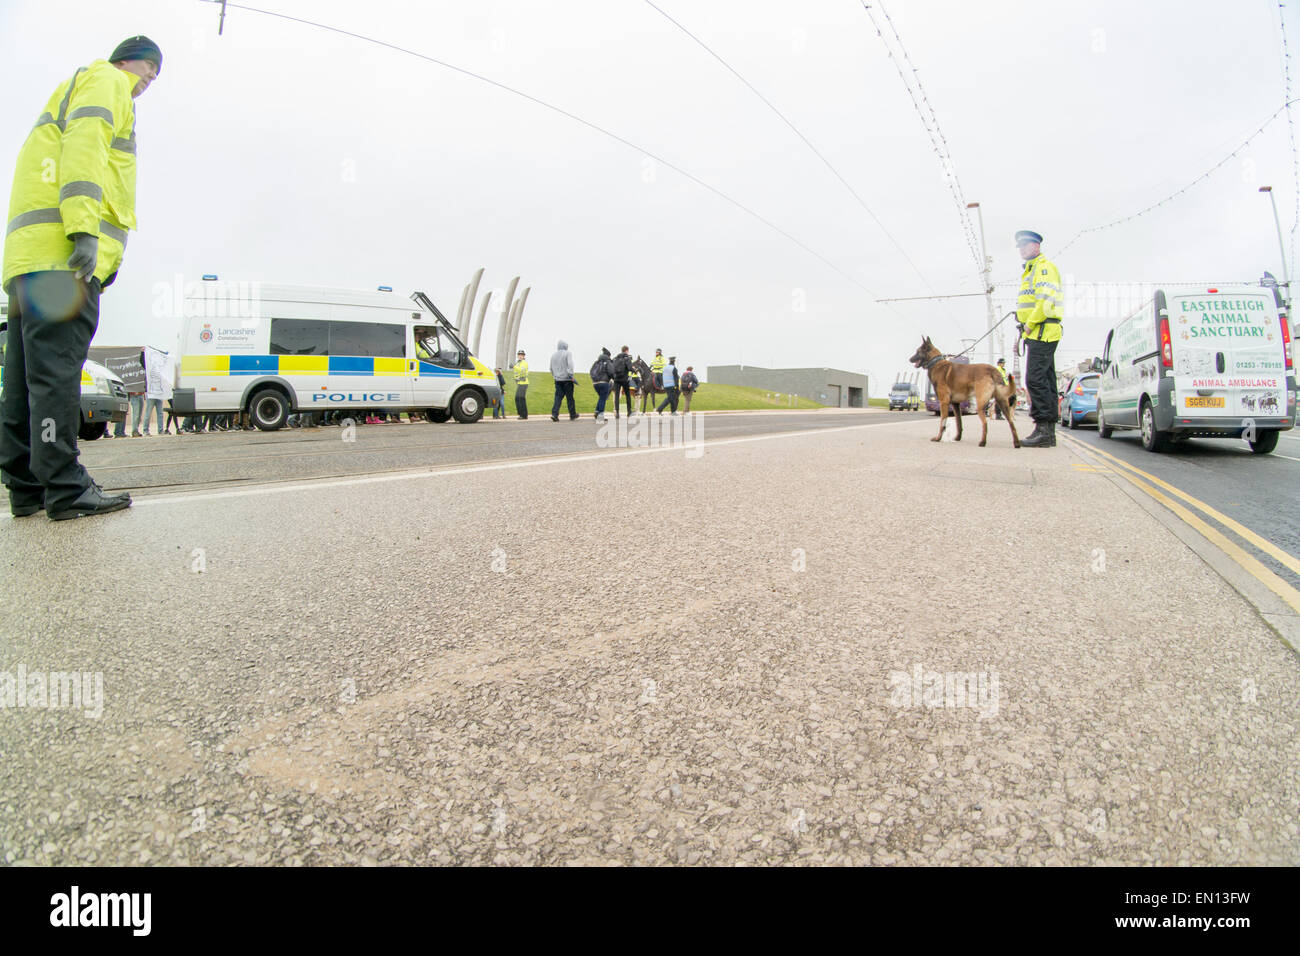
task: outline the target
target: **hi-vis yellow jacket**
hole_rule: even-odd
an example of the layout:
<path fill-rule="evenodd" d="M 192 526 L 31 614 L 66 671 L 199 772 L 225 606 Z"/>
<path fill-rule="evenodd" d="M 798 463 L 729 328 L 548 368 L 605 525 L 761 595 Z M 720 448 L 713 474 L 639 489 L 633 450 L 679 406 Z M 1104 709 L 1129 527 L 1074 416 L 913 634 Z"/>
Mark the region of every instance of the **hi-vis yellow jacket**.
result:
<path fill-rule="evenodd" d="M 652 361 L 650 366 L 652 371 L 656 374 L 661 374 L 666 366 L 666 359 L 658 353 Z"/>
<path fill-rule="evenodd" d="M 1017 310 L 1018 321 L 1025 326 L 1023 334 L 1024 339 L 1051 342 L 1060 340 L 1062 336 L 1063 296 L 1059 273 L 1056 266 L 1041 254 L 1025 263 L 1019 295 Z"/>
<path fill-rule="evenodd" d="M 529 370 L 528 363 L 524 360 L 520 360 L 514 365 L 512 370 L 515 378 L 516 385 L 529 385 L 529 380 L 528 376 Z"/>
<path fill-rule="evenodd" d="M 99 237 L 96 277 L 105 284 L 120 266 L 129 230 L 135 228 L 136 143 L 134 138 L 135 112 L 131 94 L 139 78 L 98 59 L 57 87 L 19 152 L 10 199 L 4 246 L 2 285 L 7 292 L 13 277 L 36 271 L 70 271 L 66 263 L 74 247 L 68 236 L 81 232 Z"/>

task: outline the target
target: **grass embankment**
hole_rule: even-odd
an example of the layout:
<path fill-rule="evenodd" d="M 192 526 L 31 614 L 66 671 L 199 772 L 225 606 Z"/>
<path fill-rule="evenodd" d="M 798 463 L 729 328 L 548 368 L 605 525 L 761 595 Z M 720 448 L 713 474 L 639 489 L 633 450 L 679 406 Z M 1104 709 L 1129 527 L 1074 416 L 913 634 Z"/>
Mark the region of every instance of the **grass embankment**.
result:
<path fill-rule="evenodd" d="M 702 383 L 692 399 L 692 411 L 779 409 L 812 409 L 824 407 L 806 398 L 749 387 Z M 527 403 L 530 415 L 544 415 L 549 416 L 554 398 L 554 385 L 552 375 L 530 370 Z M 575 404 L 579 414 L 594 415 L 597 397 L 588 374 L 575 374 Z M 508 415 L 515 415 L 515 383 L 512 375 L 506 374 L 506 396 L 505 407 Z M 561 415 L 567 415 L 567 405 L 561 407 Z M 663 402 L 664 395 L 658 394 L 655 402 Z M 612 398 L 607 404 L 607 411 L 612 412 Z M 679 411 L 684 407 L 679 397 Z M 640 409 L 639 399 L 634 408 Z"/>

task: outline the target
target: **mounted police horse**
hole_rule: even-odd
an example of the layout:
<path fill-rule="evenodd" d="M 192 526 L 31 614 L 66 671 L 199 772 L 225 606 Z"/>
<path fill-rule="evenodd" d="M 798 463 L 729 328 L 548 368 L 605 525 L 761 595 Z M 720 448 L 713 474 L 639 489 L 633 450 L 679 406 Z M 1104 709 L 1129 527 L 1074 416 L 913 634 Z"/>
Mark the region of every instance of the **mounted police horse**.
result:
<path fill-rule="evenodd" d="M 658 385 L 654 374 L 648 364 L 638 355 L 637 359 L 632 364 L 640 378 L 641 386 L 632 393 L 634 402 L 639 399 L 642 414 L 646 413 L 648 400 L 651 410 L 655 407 L 657 395 L 666 395 L 666 389 Z"/>

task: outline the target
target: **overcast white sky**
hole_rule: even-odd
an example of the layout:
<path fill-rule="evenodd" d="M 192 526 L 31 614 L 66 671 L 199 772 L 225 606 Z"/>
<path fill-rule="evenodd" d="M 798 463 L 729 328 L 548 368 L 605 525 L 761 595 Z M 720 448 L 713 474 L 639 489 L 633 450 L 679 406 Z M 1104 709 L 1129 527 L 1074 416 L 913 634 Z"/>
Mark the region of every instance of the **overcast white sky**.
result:
<path fill-rule="evenodd" d="M 409 56 L 300 24 L 231 8 L 217 37 L 217 7 L 197 0 L 7 0 L 0 7 L 0 164 L 7 169 L 54 86 L 127 36 L 145 32 L 162 46 L 164 72 L 138 102 L 139 232 L 133 233 L 121 277 L 105 295 L 96 344 L 170 346 L 177 330 L 152 314 L 156 284 L 209 273 L 223 278 L 427 292 L 453 318 L 463 285 L 485 265 L 484 289 L 532 285 L 520 345 L 544 362 L 561 336 L 575 346 L 579 367 L 624 344 L 651 356 L 658 346 L 700 371 L 709 364 L 829 366 L 868 372 L 881 395 L 925 332 L 954 352 L 985 329 L 982 297 L 881 306 L 874 299 L 981 290 L 944 172 L 885 47 L 859 0 L 655 0 L 769 98 L 828 157 L 919 268 L 922 278 L 845 188 L 751 91 L 643 0 L 251 0 L 251 5 L 346 28 L 481 72 L 608 129 L 694 174 L 822 254 L 852 281 L 723 199 L 645 157 L 645 154 L 501 89 Z M 982 202 L 1000 314 L 1013 304 L 1019 261 L 1011 237 L 1019 227 L 1041 231 L 1067 282 L 1086 283 L 1068 315 L 1061 358 L 1097 353 L 1116 304 L 1136 283 L 1252 281 L 1282 264 L 1268 200 L 1257 187 L 1272 184 L 1290 253 L 1297 211 L 1293 149 L 1284 112 L 1244 151 L 1183 196 L 1135 222 L 1084 237 L 1057 256 L 1076 232 L 1132 213 L 1170 194 L 1228 155 L 1285 102 L 1280 18 L 1276 1 L 968 2 L 968 0 L 891 0 L 886 5 L 937 114 L 967 199 Z M 492 362 L 495 316 L 490 311 L 484 359 Z M 1287 23 L 1292 50 L 1300 50 L 1300 35 Z"/>

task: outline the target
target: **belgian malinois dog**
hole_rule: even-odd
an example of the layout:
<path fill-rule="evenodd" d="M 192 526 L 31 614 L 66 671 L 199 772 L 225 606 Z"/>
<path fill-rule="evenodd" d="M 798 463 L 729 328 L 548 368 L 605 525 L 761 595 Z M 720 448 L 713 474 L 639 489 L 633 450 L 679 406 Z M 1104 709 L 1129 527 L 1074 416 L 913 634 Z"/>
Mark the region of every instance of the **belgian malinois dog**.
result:
<path fill-rule="evenodd" d="M 983 430 L 979 446 L 984 448 L 987 438 L 987 421 L 985 410 L 991 399 L 997 402 L 1011 429 L 1014 447 L 1020 448 L 1021 444 L 1013 419 L 1010 402 L 1014 400 L 1015 392 L 1014 376 L 1008 375 L 1007 383 L 1002 384 L 1000 370 L 989 364 L 959 364 L 947 360 L 928 337 L 924 337 L 921 345 L 909 360 L 915 367 L 927 369 L 940 409 L 939 433 L 932 441 L 939 442 L 942 438 L 950 406 L 956 417 L 956 442 L 962 439 L 962 419 L 961 404 L 973 396 Z"/>

